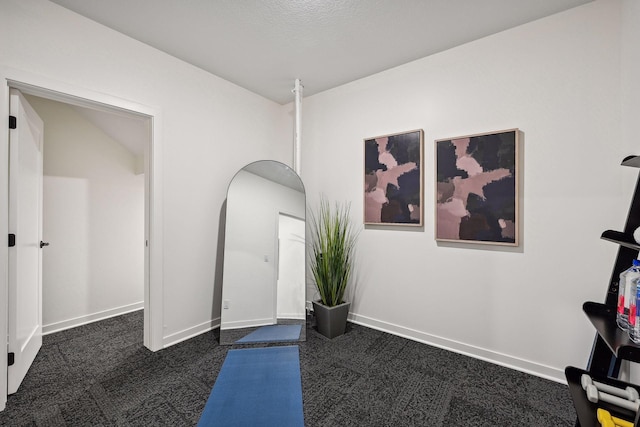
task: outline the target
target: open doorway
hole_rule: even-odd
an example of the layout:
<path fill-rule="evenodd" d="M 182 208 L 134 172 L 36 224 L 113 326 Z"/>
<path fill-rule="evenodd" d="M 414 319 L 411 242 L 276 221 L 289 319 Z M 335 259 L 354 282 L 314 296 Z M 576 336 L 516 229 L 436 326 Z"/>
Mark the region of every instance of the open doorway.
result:
<path fill-rule="evenodd" d="M 144 166 L 145 193 L 144 268 L 144 346 L 154 351 L 164 348 L 163 335 L 163 253 L 162 142 L 162 115 L 160 109 L 108 94 L 51 79 L 22 70 L 4 67 L 0 67 L 0 75 L 5 84 L 0 86 L 0 110 L 6 118 L 9 114 L 9 89 L 17 89 L 24 94 L 36 96 L 96 110 L 147 118 L 150 124 L 149 139 L 145 145 Z M 0 247 L 0 295 L 8 295 L 8 246 Z M 0 347 L 7 348 L 8 318 L 9 306 L 6 298 L 1 298 L 0 303 Z M 6 120 L 0 124 L 0 146 L 4 147 L 0 152 L 0 163 L 8 165 L 9 129 L 10 122 Z M 7 397 L 7 370 L 0 370 L 0 410 L 4 409 Z M 4 173 L 0 175 L 0 198 L 8 200 L 8 169 L 4 169 Z M 8 234 L 8 205 L 0 210 L 0 234 Z M 8 366 L 10 358 L 7 352 L 0 352 L 0 365 Z"/>
<path fill-rule="evenodd" d="M 305 320 L 305 302 L 306 298 L 305 291 L 305 264 L 305 220 L 297 217 L 280 212 L 278 216 L 278 242 L 277 293 L 276 311 L 277 319 L 290 319 Z"/>
<path fill-rule="evenodd" d="M 43 253 L 42 273 L 43 287 L 42 316 L 44 334 L 51 333 L 144 308 L 145 177 L 144 172 L 144 151 L 149 139 L 149 118 L 97 110 L 25 94 L 27 100 L 44 122 L 43 213 L 43 240 L 50 244 Z"/>

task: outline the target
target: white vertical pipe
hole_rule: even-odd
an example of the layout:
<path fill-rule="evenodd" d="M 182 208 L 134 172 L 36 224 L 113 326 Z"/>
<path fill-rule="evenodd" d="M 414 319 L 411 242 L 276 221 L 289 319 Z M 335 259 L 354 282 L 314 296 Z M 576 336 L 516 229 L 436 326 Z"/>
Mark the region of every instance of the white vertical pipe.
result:
<path fill-rule="evenodd" d="M 301 131 L 302 125 L 301 120 L 302 114 L 301 110 L 302 106 L 302 97 L 303 87 L 301 83 L 300 79 L 296 79 L 294 88 L 295 98 L 295 124 L 294 147 L 294 169 L 297 174 L 300 175 L 301 151 Z"/>

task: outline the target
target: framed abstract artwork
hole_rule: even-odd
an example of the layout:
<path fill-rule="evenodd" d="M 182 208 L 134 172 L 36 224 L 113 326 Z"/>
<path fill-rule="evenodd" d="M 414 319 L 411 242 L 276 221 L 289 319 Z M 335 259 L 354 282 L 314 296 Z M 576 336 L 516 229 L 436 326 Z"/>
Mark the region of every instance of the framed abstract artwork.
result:
<path fill-rule="evenodd" d="M 419 129 L 407 132 L 381 136 L 364 140 L 364 223 L 378 225 L 423 226 L 423 130 Z"/>
<path fill-rule="evenodd" d="M 511 129 L 503 131 L 444 139 L 435 141 L 436 171 L 436 181 L 435 232 L 436 240 L 517 246 L 519 231 L 518 194 L 518 147 L 519 129 Z"/>

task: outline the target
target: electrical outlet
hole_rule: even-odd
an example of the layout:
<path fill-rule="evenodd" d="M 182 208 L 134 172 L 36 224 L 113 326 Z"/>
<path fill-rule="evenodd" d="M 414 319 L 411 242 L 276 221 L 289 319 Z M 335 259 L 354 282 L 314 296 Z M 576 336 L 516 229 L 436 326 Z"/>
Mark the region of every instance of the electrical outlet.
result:
<path fill-rule="evenodd" d="M 223 309 L 229 309 L 230 303 L 230 301 L 228 300 L 224 300 L 223 303 Z"/>

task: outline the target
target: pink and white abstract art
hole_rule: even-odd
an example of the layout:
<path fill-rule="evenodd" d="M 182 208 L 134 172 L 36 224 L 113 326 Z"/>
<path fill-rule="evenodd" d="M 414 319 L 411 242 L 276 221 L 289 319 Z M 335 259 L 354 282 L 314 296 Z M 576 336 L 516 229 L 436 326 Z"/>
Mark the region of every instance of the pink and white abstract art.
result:
<path fill-rule="evenodd" d="M 435 226 L 436 240 L 508 245 L 518 246 L 518 128 L 504 131 L 445 139 L 436 141 L 436 217 Z"/>
<path fill-rule="evenodd" d="M 365 139 L 364 144 L 364 162 L 365 166 L 364 187 L 364 224 L 402 225 L 409 226 L 421 226 L 423 219 L 422 187 L 423 177 L 422 165 L 423 153 L 423 130 L 416 130 L 408 132 Z"/>

